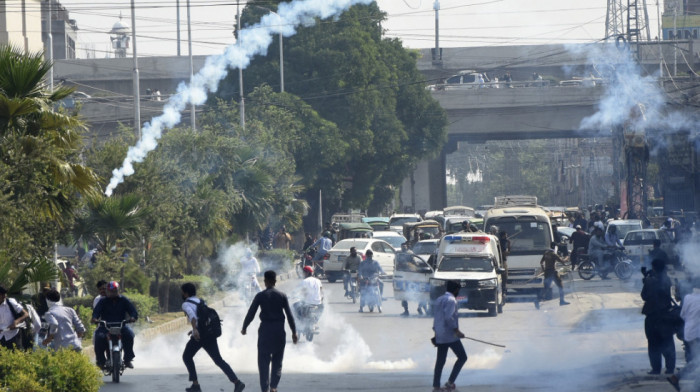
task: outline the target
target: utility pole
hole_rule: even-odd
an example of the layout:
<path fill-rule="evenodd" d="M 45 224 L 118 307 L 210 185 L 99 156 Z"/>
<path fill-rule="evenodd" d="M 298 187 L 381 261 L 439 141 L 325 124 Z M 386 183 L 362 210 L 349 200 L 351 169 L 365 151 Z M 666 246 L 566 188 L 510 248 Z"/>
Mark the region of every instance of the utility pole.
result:
<path fill-rule="evenodd" d="M 193 77 L 193 67 L 192 48 L 191 25 L 190 0 L 187 0 L 187 13 L 188 35 L 188 41 L 189 63 L 190 79 L 190 83 L 192 83 Z M 191 127 L 194 133 L 196 130 L 195 105 L 193 101 L 190 102 L 191 116 Z"/>
<path fill-rule="evenodd" d="M 133 55 L 133 79 L 134 101 L 134 125 L 137 131 L 138 139 L 141 139 L 140 104 L 140 97 L 139 74 L 138 63 L 135 21 L 135 5 L 134 0 L 131 0 L 131 13 L 132 33 Z"/>
<path fill-rule="evenodd" d="M 48 50 L 49 62 L 51 66 L 49 70 L 49 88 L 50 92 L 54 92 L 54 79 L 53 62 L 54 58 L 53 53 L 53 47 L 52 24 L 52 0 L 48 0 L 48 13 L 47 22 L 48 44 Z"/>
<path fill-rule="evenodd" d="M 177 34 L 177 56 L 181 56 L 181 41 L 180 20 L 180 0 L 176 0 L 176 6 Z"/>
<path fill-rule="evenodd" d="M 240 124 L 243 130 L 245 130 L 245 108 L 243 88 L 243 77 L 242 66 L 239 66 L 239 85 L 240 111 Z M 237 40 L 237 45 L 241 45 L 240 36 L 240 26 L 241 22 L 240 11 L 240 3 L 237 3 L 237 32 L 236 36 Z"/>
<path fill-rule="evenodd" d="M 433 6 L 435 13 L 435 48 L 433 49 L 432 58 L 434 65 L 442 65 L 442 55 L 439 42 L 439 15 L 440 5 L 439 0 L 435 0 Z"/>

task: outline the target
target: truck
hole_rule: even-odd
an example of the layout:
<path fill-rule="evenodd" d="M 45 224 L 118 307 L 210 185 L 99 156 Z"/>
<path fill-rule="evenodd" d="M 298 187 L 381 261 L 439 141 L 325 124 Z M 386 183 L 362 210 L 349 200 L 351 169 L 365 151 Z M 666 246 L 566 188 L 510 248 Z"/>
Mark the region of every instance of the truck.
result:
<path fill-rule="evenodd" d="M 499 231 L 505 231 L 510 242 L 510 249 L 506 256 L 506 280 L 510 296 L 536 296 L 543 284 L 543 278 L 540 263 L 543 254 L 549 249 L 554 239 L 551 227 L 551 221 L 546 211 L 537 204 L 537 198 L 533 196 L 519 196 L 496 196 L 494 205 L 484 214 L 484 229 L 488 231 L 492 226 L 496 226 Z"/>

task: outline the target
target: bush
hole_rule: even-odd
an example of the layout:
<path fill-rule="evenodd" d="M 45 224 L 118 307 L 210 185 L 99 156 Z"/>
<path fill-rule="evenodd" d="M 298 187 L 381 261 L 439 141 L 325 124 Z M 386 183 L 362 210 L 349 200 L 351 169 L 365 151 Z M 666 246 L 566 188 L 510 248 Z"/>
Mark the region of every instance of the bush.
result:
<path fill-rule="evenodd" d="M 166 281 L 161 281 L 158 290 L 158 297 L 160 302 L 160 306 L 167 312 L 180 311 L 182 303 L 181 285 L 187 282 L 195 284 L 197 291 L 197 296 L 206 298 L 214 294 L 217 290 L 212 279 L 206 276 L 196 275 L 186 275 L 181 278 L 171 280 L 169 286 L 166 285 Z M 170 292 L 167 306 L 163 303 L 166 291 Z M 152 288 L 151 292 L 155 292 L 155 283 L 152 283 Z"/>
<path fill-rule="evenodd" d="M 84 326 L 86 330 L 84 335 L 86 339 L 90 339 L 96 327 L 96 325 L 91 322 L 93 309 L 89 305 L 88 307 L 79 305 L 75 309 L 77 314 Z"/>
<path fill-rule="evenodd" d="M 133 303 L 138 313 L 140 319 L 144 320 L 148 317 L 158 312 L 158 300 L 152 296 L 148 295 L 141 294 L 128 288 L 124 294 L 125 298 L 126 297 Z"/>
<path fill-rule="evenodd" d="M 61 392 L 65 391 L 84 392 L 97 392 L 102 384 L 102 374 L 90 361 L 86 355 L 69 350 L 62 350 L 12 351 L 0 347 L 0 390 L 4 391 Z"/>

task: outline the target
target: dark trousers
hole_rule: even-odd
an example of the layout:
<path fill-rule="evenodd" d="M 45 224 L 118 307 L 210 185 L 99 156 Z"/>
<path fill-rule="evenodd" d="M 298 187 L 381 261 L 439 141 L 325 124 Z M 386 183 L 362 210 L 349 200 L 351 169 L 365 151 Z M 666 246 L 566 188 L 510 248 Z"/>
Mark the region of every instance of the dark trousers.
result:
<path fill-rule="evenodd" d="M 258 364 L 261 389 L 262 392 L 268 392 L 270 388 L 276 389 L 281 378 L 282 370 L 282 365 L 284 354 L 284 346 L 272 352 L 258 349 Z"/>
<path fill-rule="evenodd" d="M 284 353 L 286 342 L 286 334 L 284 328 L 284 321 L 280 322 L 261 322 L 258 332 L 258 365 L 261 389 L 262 392 L 266 392 L 271 388 L 276 389 L 281 378 Z"/>
<path fill-rule="evenodd" d="M 109 348 L 108 338 L 109 334 L 105 328 L 101 327 L 96 330 L 95 335 L 95 342 L 94 347 L 97 365 L 101 366 L 105 364 L 105 353 Z M 127 325 L 121 328 L 121 338 L 124 352 L 124 356 L 123 358 L 125 362 L 129 362 L 133 360 L 135 356 L 133 348 L 134 342 L 134 333 Z"/>
<path fill-rule="evenodd" d="M 13 350 L 14 349 L 21 349 L 23 348 L 22 339 L 22 334 L 20 330 L 13 338 L 12 338 L 6 341 L 4 338 L 0 340 L 0 346 Z"/>
<path fill-rule="evenodd" d="M 440 388 L 440 383 L 442 371 L 446 362 L 448 349 L 451 349 L 457 357 L 457 359 L 448 380 L 449 383 L 454 383 L 459 373 L 467 360 L 467 355 L 461 341 L 458 340 L 451 343 L 437 344 L 437 357 L 434 370 L 433 388 Z"/>
<path fill-rule="evenodd" d="M 676 356 L 673 335 L 664 325 L 662 321 L 659 317 L 647 316 L 645 319 L 645 332 L 648 342 L 648 354 L 651 367 L 653 372 L 660 372 L 661 368 L 661 358 L 663 355 L 666 365 L 666 371 L 673 372 L 675 368 Z"/>
<path fill-rule="evenodd" d="M 221 369 L 231 382 L 235 382 L 237 377 L 232 369 L 226 361 L 222 357 L 219 349 L 217 339 L 210 339 L 203 341 L 191 338 L 188 342 L 183 353 L 182 358 L 188 371 L 189 377 L 189 381 L 196 381 L 198 380 L 195 366 L 193 358 L 200 349 L 204 349 L 217 366 Z"/>

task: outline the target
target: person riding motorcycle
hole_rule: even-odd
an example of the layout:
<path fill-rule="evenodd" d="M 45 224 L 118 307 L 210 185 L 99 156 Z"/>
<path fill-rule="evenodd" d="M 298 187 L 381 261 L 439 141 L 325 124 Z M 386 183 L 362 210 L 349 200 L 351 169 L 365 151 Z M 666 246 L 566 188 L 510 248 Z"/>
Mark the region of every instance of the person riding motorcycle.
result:
<path fill-rule="evenodd" d="M 241 266 L 241 273 L 239 277 L 239 287 L 245 287 L 246 283 L 250 282 L 255 293 L 262 291 L 258 281 L 257 276 L 260 272 L 260 268 L 259 264 L 257 260 L 254 256 L 252 249 L 246 248 L 244 257 L 240 260 Z"/>
<path fill-rule="evenodd" d="M 138 318 L 138 313 L 132 302 L 127 298 L 119 294 L 119 285 L 116 281 L 112 281 L 107 284 L 106 298 L 100 301 L 95 308 L 92 315 L 92 322 L 96 323 L 100 320 L 109 323 L 117 323 L 125 320 L 125 314 L 129 316 L 128 322 L 135 322 Z M 105 356 L 105 352 L 108 348 L 108 344 L 107 340 L 108 332 L 104 325 L 101 324 L 95 332 L 95 342 L 94 347 L 97 367 L 103 368 L 106 362 Z M 134 333 L 128 325 L 124 324 L 121 330 L 122 341 L 124 352 L 124 367 L 133 368 L 132 362 L 135 356 L 133 348 L 134 344 Z"/>
<path fill-rule="evenodd" d="M 358 270 L 358 277 L 357 275 L 358 282 L 363 282 L 366 280 L 368 280 L 374 276 L 378 276 L 385 273 L 377 261 L 373 260 L 373 251 L 368 249 L 365 253 L 365 259 L 360 264 Z M 380 291 L 380 295 L 383 295 L 383 283 L 379 278 L 378 281 Z M 360 308 L 359 312 L 363 312 L 364 301 L 361 295 Z M 378 311 L 381 312 L 381 307 Z"/>
<path fill-rule="evenodd" d="M 605 241 L 608 246 L 612 248 L 622 249 L 623 251 L 624 247 L 622 243 L 617 234 L 617 229 L 615 225 L 611 225 L 608 229 L 607 233 L 605 235 Z"/>
<path fill-rule="evenodd" d="M 299 287 L 300 296 L 301 300 L 293 304 L 294 311 L 299 319 L 304 319 L 308 317 L 307 310 L 317 306 L 319 318 L 323 310 L 323 289 L 321 281 L 314 276 L 314 270 L 309 266 L 305 266 L 303 269 L 304 277 Z"/>
<path fill-rule="evenodd" d="M 350 247 L 350 255 L 346 257 L 342 268 L 344 272 L 343 281 L 345 291 L 345 295 L 347 298 L 350 294 L 349 290 L 349 286 L 352 275 L 357 273 L 359 266 L 362 261 L 362 259 L 357 253 L 356 247 Z"/>
<path fill-rule="evenodd" d="M 318 246 L 318 250 L 314 256 L 312 260 L 315 264 L 320 264 L 322 267 L 322 261 L 326 255 L 331 249 L 333 245 L 331 238 L 331 232 L 327 230 L 322 234 L 324 235 L 311 245 L 312 248 Z"/>
<path fill-rule="evenodd" d="M 605 241 L 602 228 L 596 226 L 594 229 L 588 245 L 588 252 L 589 256 L 596 258 L 596 262 L 598 266 L 602 269 L 606 269 L 609 267 L 604 264 L 604 258 L 605 254 L 609 247 Z"/>

